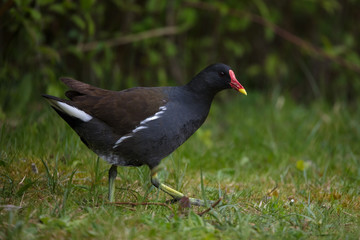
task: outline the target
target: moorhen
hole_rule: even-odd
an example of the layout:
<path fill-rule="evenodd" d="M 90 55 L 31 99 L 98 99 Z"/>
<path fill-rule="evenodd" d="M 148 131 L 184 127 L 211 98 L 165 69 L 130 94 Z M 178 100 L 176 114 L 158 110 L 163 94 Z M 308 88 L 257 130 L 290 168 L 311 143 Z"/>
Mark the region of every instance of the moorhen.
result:
<path fill-rule="evenodd" d="M 151 181 L 153 185 L 170 195 L 177 201 L 185 195 L 160 182 L 157 176 L 158 166 L 161 160 L 170 154 L 188 139 L 204 122 L 207 117 L 214 96 L 221 90 L 232 88 L 241 93 L 247 95 L 245 89 L 237 80 L 233 71 L 227 65 L 219 63 L 209 66 L 196 75 L 189 83 L 183 86 L 165 87 L 137 87 L 120 91 L 105 90 L 70 78 L 61 78 L 61 81 L 71 89 L 65 93 L 67 100 L 48 95 L 43 95 L 49 102 L 53 108 L 75 131 L 80 137 L 83 143 L 100 157 L 112 165 L 109 171 L 109 201 L 114 202 L 115 180 L 117 173 L 117 166 L 140 166 L 146 164 L 151 170 Z M 203 201 L 190 197 L 190 204 L 204 205 Z"/>

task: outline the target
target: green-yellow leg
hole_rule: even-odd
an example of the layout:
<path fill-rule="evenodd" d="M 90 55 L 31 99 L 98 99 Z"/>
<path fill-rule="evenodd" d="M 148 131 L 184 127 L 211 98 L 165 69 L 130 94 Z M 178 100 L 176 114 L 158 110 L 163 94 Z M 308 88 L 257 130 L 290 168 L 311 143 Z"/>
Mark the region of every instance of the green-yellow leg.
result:
<path fill-rule="evenodd" d="M 110 202 L 114 202 L 115 185 L 115 181 L 117 174 L 117 166 L 113 164 L 109 170 L 109 200 Z"/>
<path fill-rule="evenodd" d="M 179 200 L 185 196 L 184 194 L 162 183 L 159 180 L 157 173 L 159 170 L 158 168 L 154 168 L 152 169 L 151 170 L 151 181 L 154 186 L 173 197 L 174 199 L 178 201 Z M 193 198 L 189 198 L 190 204 L 200 206 L 205 206 L 205 202 L 202 200 L 197 199 Z"/>

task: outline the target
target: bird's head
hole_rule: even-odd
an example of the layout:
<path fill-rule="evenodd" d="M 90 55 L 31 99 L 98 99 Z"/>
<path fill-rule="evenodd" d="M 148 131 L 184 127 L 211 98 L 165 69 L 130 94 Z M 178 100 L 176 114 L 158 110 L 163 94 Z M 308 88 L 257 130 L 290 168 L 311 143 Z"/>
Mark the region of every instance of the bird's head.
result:
<path fill-rule="evenodd" d="M 245 95 L 247 95 L 245 88 L 240 84 L 236 78 L 234 71 L 227 65 L 221 63 L 217 63 L 209 66 L 203 70 L 191 81 L 190 85 L 195 89 L 205 92 L 206 90 L 211 91 L 215 93 L 224 89 L 232 88 L 237 91 Z"/>

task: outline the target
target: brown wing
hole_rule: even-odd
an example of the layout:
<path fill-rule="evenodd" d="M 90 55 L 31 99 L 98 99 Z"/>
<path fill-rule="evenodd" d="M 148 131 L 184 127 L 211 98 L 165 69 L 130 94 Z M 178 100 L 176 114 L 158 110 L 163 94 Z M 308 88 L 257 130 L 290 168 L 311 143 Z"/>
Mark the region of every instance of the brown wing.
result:
<path fill-rule="evenodd" d="M 166 104 L 168 99 L 162 88 L 134 88 L 121 91 L 112 91 L 99 88 L 68 78 L 64 78 L 60 79 L 72 90 L 66 92 L 66 96 L 72 101 L 73 105 L 86 112 L 92 116 L 102 121 L 114 129 L 114 132 L 122 136 L 129 133 L 138 126 L 140 125 L 140 122 L 158 112 L 160 107 Z"/>

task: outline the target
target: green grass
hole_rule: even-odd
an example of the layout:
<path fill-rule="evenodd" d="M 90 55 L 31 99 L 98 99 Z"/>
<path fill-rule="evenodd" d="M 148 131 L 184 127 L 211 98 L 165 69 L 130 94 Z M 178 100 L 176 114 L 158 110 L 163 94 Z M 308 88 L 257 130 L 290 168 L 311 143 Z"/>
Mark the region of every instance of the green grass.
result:
<path fill-rule="evenodd" d="M 347 106 L 339 102 L 333 105 L 317 102 L 307 105 L 297 104 L 282 96 L 266 97 L 253 93 L 246 97 L 236 96 L 227 92 L 218 97 L 204 126 L 180 148 L 161 163 L 168 170 L 160 175 L 166 183 L 182 191 L 189 196 L 214 200 L 223 197 L 223 202 L 201 218 L 196 214 L 206 208 L 192 207 L 188 213 L 176 204 L 170 205 L 173 211 L 163 206 L 115 206 L 107 204 L 107 172 L 110 166 L 100 159 L 83 145 L 74 132 L 44 102 L 30 115 L 9 119 L 2 123 L 0 138 L 0 239 L 210 239 L 352 239 L 358 239 L 360 235 L 360 113 L 358 106 Z M 164 202 L 170 198 L 150 185 L 148 167 L 135 168 L 119 168 L 116 184 L 116 202 Z"/>

